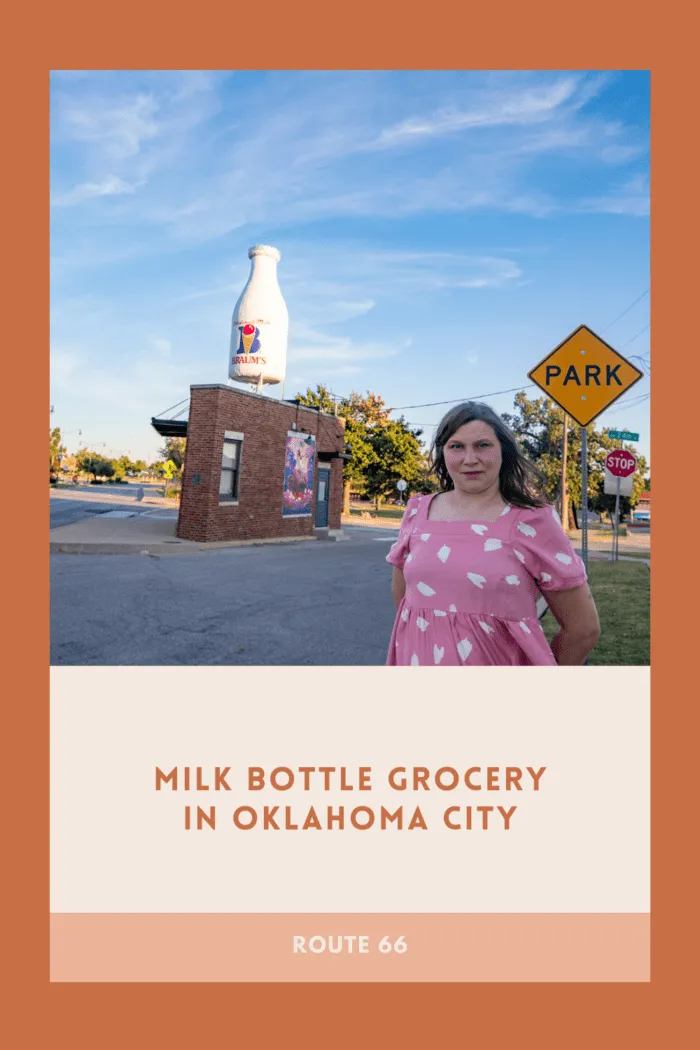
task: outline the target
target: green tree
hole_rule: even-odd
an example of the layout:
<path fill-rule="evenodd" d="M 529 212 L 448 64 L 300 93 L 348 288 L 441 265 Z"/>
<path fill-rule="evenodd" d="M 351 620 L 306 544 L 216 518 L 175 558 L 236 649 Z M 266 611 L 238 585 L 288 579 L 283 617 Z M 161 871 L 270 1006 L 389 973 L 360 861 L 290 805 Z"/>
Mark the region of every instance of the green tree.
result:
<path fill-rule="evenodd" d="M 407 494 L 414 491 L 426 479 L 423 452 L 419 439 L 421 431 L 413 431 L 402 417 L 375 426 L 369 429 L 369 444 L 374 454 L 364 473 L 365 493 L 375 500 L 377 510 L 381 499 L 396 493 L 396 483 L 403 478 L 408 484 Z"/>
<path fill-rule="evenodd" d="M 371 394 L 364 398 L 360 394 L 352 393 L 348 399 L 334 399 L 325 385 L 319 384 L 314 391 L 310 386 L 305 393 L 297 395 L 297 400 L 302 404 L 319 409 L 330 414 L 336 413 L 345 420 L 344 440 L 351 458 L 344 463 L 343 473 L 345 510 L 349 510 L 349 499 L 351 487 L 364 492 L 365 472 L 374 460 L 375 453 L 368 439 L 368 427 L 384 420 L 388 420 L 389 414 L 383 406 L 383 401 L 375 395 Z"/>
<path fill-rule="evenodd" d="M 542 474 L 544 495 L 553 504 L 561 499 L 561 466 L 564 430 L 564 411 L 544 396 L 532 400 L 522 391 L 515 395 L 513 413 L 504 413 L 503 418 L 519 440 L 522 450 Z M 614 497 L 606 497 L 603 492 L 604 480 L 604 463 L 607 452 L 619 447 L 619 443 L 609 437 L 607 430 L 596 430 L 592 424 L 588 429 L 588 506 L 599 513 L 608 507 L 609 498 L 614 503 Z M 569 419 L 566 483 L 571 503 L 582 507 L 581 442 L 581 428 Z M 629 445 L 623 446 L 637 455 L 638 467 L 630 504 L 635 505 L 644 486 L 644 476 L 647 471 L 647 462 Z M 569 526 L 573 525 L 570 511 Z"/>
<path fill-rule="evenodd" d="M 422 455 L 420 471 L 420 475 L 412 487 L 414 493 L 433 494 L 440 492 L 440 485 L 435 475 L 430 473 L 429 468 L 430 468 L 429 457 L 427 452 Z"/>
<path fill-rule="evenodd" d="M 135 468 L 128 455 L 121 455 L 115 462 L 114 460 L 115 471 L 118 476 L 123 477 L 127 472 L 131 471 Z"/>
<path fill-rule="evenodd" d="M 65 456 L 66 449 L 62 442 L 61 429 L 57 427 L 50 430 L 50 473 L 56 473 L 60 468 L 60 462 L 59 457 Z"/>
<path fill-rule="evenodd" d="M 423 454 L 418 438 L 421 432 L 411 430 L 402 418 L 398 421 L 392 420 L 383 398 L 368 390 L 364 395 L 354 391 L 347 397 L 339 399 L 333 397 L 325 385 L 319 383 L 315 389 L 309 387 L 304 394 L 297 394 L 297 400 L 302 404 L 317 408 L 330 414 L 336 413 L 345 420 L 345 440 L 352 458 L 344 465 L 345 509 L 349 509 L 350 486 L 374 499 L 377 507 L 381 498 L 390 493 L 402 476 L 413 490 L 425 482 L 425 470 Z"/>
<path fill-rule="evenodd" d="M 76 457 L 78 469 L 86 473 L 93 474 L 95 482 L 98 477 L 112 477 L 115 473 L 115 468 L 113 462 L 107 459 L 98 453 L 90 450 L 84 450 Z"/>
<path fill-rule="evenodd" d="M 172 460 L 175 464 L 178 470 L 182 469 L 184 463 L 186 444 L 186 438 L 170 437 L 166 437 L 163 448 L 159 450 L 159 454 L 164 461 Z"/>

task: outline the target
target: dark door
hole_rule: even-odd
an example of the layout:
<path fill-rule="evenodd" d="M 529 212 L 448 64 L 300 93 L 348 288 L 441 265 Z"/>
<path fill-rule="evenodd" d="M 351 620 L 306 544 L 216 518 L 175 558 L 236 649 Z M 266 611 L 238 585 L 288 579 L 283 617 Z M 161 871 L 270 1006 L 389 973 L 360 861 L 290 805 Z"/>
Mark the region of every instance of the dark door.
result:
<path fill-rule="evenodd" d="M 328 467 L 323 467 L 319 466 L 317 472 L 316 514 L 315 521 L 316 527 L 328 527 L 329 496 L 330 470 Z"/>

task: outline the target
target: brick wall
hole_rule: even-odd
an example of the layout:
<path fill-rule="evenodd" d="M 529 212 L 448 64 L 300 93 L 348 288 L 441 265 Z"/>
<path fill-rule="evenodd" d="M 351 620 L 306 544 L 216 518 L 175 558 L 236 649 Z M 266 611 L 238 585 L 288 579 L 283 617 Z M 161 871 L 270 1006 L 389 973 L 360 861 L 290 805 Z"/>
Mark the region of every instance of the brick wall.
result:
<path fill-rule="evenodd" d="M 203 542 L 306 536 L 314 534 L 316 477 L 311 517 L 295 518 L 282 516 L 286 437 L 295 423 L 297 432 L 315 435 L 317 467 L 320 453 L 343 452 L 345 423 L 342 419 L 245 390 L 216 384 L 191 387 L 187 441 L 177 535 L 181 538 Z M 241 453 L 238 503 L 218 503 L 222 452 L 225 430 L 244 434 Z M 333 458 L 330 462 L 329 528 L 339 528 L 342 509 L 342 460 Z"/>

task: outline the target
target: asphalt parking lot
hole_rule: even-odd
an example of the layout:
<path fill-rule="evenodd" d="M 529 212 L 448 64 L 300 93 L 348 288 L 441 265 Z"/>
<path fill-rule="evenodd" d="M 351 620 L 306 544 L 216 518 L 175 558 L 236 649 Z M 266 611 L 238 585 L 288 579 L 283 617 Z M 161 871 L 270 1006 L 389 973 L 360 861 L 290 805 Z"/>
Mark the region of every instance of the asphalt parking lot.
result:
<path fill-rule="evenodd" d="M 232 548 L 157 557 L 137 554 L 97 555 L 51 554 L 51 663 L 55 665 L 383 665 L 395 614 L 390 589 L 391 568 L 384 559 L 397 531 L 350 526 L 345 542 L 308 541 L 293 544 Z"/>

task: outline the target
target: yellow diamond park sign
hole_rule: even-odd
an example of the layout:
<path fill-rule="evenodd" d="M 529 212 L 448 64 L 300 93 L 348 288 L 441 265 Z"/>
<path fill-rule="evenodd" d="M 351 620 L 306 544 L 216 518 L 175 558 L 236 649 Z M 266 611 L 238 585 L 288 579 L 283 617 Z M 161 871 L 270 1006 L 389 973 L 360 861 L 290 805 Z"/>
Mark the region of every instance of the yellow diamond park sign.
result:
<path fill-rule="evenodd" d="M 642 378 L 643 373 L 585 325 L 581 325 L 562 342 L 529 373 L 528 377 L 580 425 L 585 427 Z"/>

